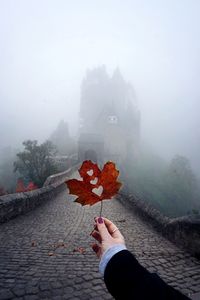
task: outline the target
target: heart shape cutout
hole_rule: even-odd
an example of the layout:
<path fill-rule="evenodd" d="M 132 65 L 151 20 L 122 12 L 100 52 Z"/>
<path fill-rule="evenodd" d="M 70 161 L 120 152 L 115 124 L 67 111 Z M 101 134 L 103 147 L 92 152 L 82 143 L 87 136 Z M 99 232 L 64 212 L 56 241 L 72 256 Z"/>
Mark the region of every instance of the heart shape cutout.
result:
<path fill-rule="evenodd" d="M 98 178 L 97 177 L 95 178 L 89 182 L 92 183 L 90 184 L 96 185 L 98 181 Z"/>
<path fill-rule="evenodd" d="M 119 171 L 115 168 L 115 163 L 109 161 L 103 165 L 102 171 L 98 165 L 90 160 L 87 160 L 82 163 L 82 165 L 78 171 L 82 179 L 77 180 L 77 178 L 67 180 L 66 183 L 69 189 L 69 193 L 79 197 L 74 201 L 83 205 L 92 205 L 96 203 L 105 199 L 112 199 L 113 196 L 117 194 L 121 186 L 121 183 L 117 181 L 119 175 Z"/>
<path fill-rule="evenodd" d="M 103 191 L 103 187 L 101 186 L 97 187 L 99 188 L 94 188 L 93 187 L 92 192 L 100 197 L 102 195 Z"/>
<path fill-rule="evenodd" d="M 95 173 L 94 172 L 92 169 L 88 171 L 87 170 L 87 174 L 90 176 L 91 176 Z"/>

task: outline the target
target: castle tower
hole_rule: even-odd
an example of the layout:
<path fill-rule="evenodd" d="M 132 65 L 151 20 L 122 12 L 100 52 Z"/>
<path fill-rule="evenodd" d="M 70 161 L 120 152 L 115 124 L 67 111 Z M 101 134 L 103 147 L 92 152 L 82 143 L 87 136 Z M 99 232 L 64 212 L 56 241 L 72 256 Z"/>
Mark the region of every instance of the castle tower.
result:
<path fill-rule="evenodd" d="M 134 155 L 134 151 L 138 148 L 139 138 L 140 121 L 139 112 L 136 105 L 134 91 L 131 85 L 124 80 L 119 69 L 115 70 L 111 79 L 108 75 L 104 66 L 88 71 L 82 83 L 81 93 L 80 116 L 80 127 L 79 150 L 79 154 L 80 160 L 83 160 L 84 156 L 83 152 L 92 153 L 96 152 L 97 156 L 100 161 L 112 160 L 122 162 L 130 155 Z"/>

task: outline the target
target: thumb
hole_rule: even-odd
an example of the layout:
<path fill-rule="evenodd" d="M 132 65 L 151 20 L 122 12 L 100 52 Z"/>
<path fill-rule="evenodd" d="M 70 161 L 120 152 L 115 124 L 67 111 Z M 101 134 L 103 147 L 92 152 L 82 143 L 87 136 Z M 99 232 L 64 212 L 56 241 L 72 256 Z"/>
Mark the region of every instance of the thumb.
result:
<path fill-rule="evenodd" d="M 104 219 L 101 217 L 100 217 L 96 219 L 97 227 L 98 230 L 102 240 L 106 240 L 104 239 L 110 236 L 110 235 L 108 231 L 106 225 L 105 227 Z"/>

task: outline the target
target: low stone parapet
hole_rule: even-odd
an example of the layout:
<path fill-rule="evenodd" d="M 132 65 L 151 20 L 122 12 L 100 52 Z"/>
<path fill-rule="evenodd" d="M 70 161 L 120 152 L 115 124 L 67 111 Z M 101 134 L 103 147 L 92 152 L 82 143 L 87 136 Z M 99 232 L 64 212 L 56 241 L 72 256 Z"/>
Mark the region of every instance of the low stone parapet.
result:
<path fill-rule="evenodd" d="M 52 175 L 48 177 L 44 183 L 43 187 L 44 186 L 46 186 L 56 183 L 56 184 L 60 183 L 60 184 L 64 183 L 69 176 L 75 171 L 78 169 L 79 164 L 75 164 L 74 166 L 63 172 L 62 172 L 55 174 Z"/>
<path fill-rule="evenodd" d="M 191 253 L 191 254 L 200 259 L 200 218 L 191 216 L 187 216 L 176 218 L 170 218 L 164 215 L 151 205 L 145 201 L 142 200 L 137 197 L 132 195 L 127 195 L 123 193 L 117 196 L 117 199 L 125 205 L 128 206 L 136 212 L 145 222 L 149 223 L 158 231 L 164 236 L 176 244 L 182 247 Z"/>
<path fill-rule="evenodd" d="M 50 185 L 33 191 L 10 194 L 0 197 L 0 223 L 3 223 L 21 214 L 23 214 L 31 210 L 37 206 L 54 197 L 64 188 L 64 183 L 62 187 L 62 185 Z"/>
<path fill-rule="evenodd" d="M 33 209 L 37 206 L 40 205 L 50 199 L 55 198 L 57 194 L 64 190 L 66 187 L 65 182 L 76 169 L 77 169 L 78 165 L 75 165 L 64 172 L 53 175 L 48 177 L 43 187 L 32 191 L 26 192 L 17 193 L 5 195 L 0 197 L 0 223 L 3 223 L 21 214 L 23 214 Z"/>

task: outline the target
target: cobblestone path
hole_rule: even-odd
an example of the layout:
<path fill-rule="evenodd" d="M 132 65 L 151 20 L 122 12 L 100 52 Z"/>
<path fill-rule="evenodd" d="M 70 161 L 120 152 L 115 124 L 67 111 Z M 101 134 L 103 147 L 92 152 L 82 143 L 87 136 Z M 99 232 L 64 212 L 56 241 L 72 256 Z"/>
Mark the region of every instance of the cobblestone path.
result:
<path fill-rule="evenodd" d="M 73 202 L 64 190 L 56 199 L 51 199 L 43 205 L 25 215 L 16 218 L 0 226 L 0 299 L 22 299 L 26 300 L 45 299 L 83 299 L 111 299 L 98 272 L 98 261 L 90 247 L 93 240 L 89 235 L 93 227 L 93 218 L 99 214 L 100 208 L 99 204 L 91 207 L 83 207 Z M 128 248 L 133 252 L 141 263 L 151 271 L 157 272 L 167 282 L 184 293 L 191 294 L 200 293 L 200 266 L 199 262 L 153 231 L 151 227 L 143 222 L 129 210 L 124 207 L 117 200 L 104 201 L 103 215 L 114 221 L 125 236 Z M 77 247 L 81 247 L 85 250 L 82 254 L 82 248 L 78 251 Z"/>

